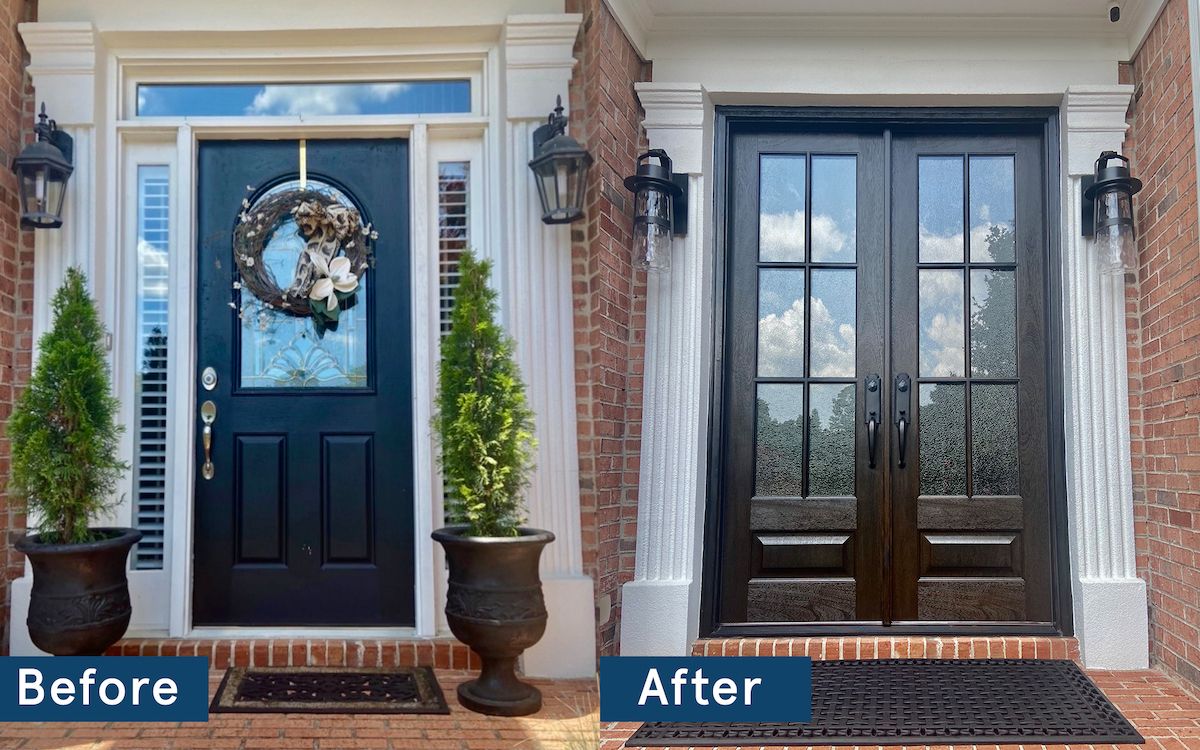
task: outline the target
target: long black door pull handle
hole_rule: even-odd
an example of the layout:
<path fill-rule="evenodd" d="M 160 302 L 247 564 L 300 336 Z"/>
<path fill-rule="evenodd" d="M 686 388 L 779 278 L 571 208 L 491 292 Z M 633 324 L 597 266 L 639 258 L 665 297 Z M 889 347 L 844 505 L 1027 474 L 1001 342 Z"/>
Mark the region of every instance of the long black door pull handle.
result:
<path fill-rule="evenodd" d="M 879 374 L 872 374 L 867 377 L 865 382 L 866 398 L 866 404 L 864 414 L 864 421 L 867 427 L 867 436 L 869 467 L 873 469 L 876 468 L 876 461 L 878 437 L 878 429 L 881 419 L 881 380 Z"/>
<path fill-rule="evenodd" d="M 895 423 L 897 427 L 898 443 L 898 466 L 903 469 L 906 465 L 906 450 L 908 433 L 910 425 L 911 379 L 907 373 L 900 373 L 895 378 L 894 407 L 896 411 L 896 418 Z"/>

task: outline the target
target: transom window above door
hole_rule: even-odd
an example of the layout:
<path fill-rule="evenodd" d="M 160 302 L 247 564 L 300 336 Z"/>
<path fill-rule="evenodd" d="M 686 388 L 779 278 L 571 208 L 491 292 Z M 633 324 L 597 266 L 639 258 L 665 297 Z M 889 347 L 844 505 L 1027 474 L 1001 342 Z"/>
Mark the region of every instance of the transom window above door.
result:
<path fill-rule="evenodd" d="M 398 115 L 471 113 L 471 81 L 467 79 L 362 82 L 280 83 L 145 83 L 137 85 L 136 112 L 137 117 L 267 116 Z"/>

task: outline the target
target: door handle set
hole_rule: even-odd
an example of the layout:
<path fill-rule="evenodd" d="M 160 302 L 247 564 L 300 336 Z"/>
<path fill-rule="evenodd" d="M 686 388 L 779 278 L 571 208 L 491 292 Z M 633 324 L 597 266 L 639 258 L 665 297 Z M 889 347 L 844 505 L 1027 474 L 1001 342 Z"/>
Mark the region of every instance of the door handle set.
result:
<path fill-rule="evenodd" d="M 899 373 L 894 380 L 895 393 L 893 402 L 896 413 L 895 423 L 897 427 L 898 445 L 898 466 L 903 469 L 906 465 L 906 451 L 908 431 L 911 424 L 910 410 L 911 396 L 911 379 L 907 373 Z"/>
<path fill-rule="evenodd" d="M 864 423 L 867 429 L 867 440 L 869 467 L 875 469 L 877 462 L 878 430 L 882 420 L 881 392 L 883 388 L 879 374 L 870 374 L 865 380 L 866 401 L 864 411 Z M 902 468 L 906 467 L 906 454 L 908 433 L 911 425 L 911 379 L 907 373 L 900 373 L 894 377 L 894 390 L 893 403 L 896 413 L 895 424 L 897 428 L 898 444 L 898 466 Z"/>
<path fill-rule="evenodd" d="M 865 417 L 864 421 L 867 428 L 868 455 L 870 468 L 876 468 L 876 458 L 878 438 L 878 430 L 881 418 L 881 380 L 879 374 L 871 374 L 866 379 L 865 384 L 866 396 Z"/>
<path fill-rule="evenodd" d="M 201 404 L 200 414 L 203 425 L 203 447 L 205 460 L 202 467 L 202 475 L 205 480 L 212 480 L 215 475 L 215 469 L 212 459 L 211 449 L 212 445 L 212 426 L 216 418 L 216 404 L 210 400 L 206 400 Z"/>

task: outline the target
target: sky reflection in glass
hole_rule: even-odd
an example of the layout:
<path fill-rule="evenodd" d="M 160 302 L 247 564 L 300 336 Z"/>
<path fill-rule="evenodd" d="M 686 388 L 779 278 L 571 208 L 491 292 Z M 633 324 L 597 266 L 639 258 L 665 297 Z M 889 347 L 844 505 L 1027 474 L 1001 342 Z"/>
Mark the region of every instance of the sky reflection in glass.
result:
<path fill-rule="evenodd" d="M 274 84 L 143 84 L 138 86 L 137 117 L 168 116 L 292 116 L 381 115 L 444 113 L 467 113 L 471 111 L 470 81 L 465 79 L 362 83 Z"/>

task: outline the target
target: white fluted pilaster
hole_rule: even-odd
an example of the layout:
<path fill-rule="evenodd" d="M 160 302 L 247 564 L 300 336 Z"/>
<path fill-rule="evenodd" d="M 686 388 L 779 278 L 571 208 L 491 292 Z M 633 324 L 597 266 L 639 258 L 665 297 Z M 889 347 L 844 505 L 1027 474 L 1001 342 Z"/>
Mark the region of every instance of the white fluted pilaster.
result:
<path fill-rule="evenodd" d="M 688 234 L 673 241 L 671 270 L 648 278 L 641 460 L 635 578 L 622 588 L 621 654 L 626 655 L 685 655 L 696 635 L 699 619 L 702 522 L 704 514 L 706 461 L 705 454 L 711 369 L 711 235 L 707 211 L 712 193 L 706 177 L 711 161 L 704 128 L 708 115 L 706 92 L 696 84 L 637 83 L 636 89 L 646 114 L 644 124 L 651 147 L 667 150 L 676 172 L 689 174 Z"/>
<path fill-rule="evenodd" d="M 547 632 L 540 643 L 525 654 L 525 673 L 549 677 L 591 676 L 595 670 L 593 581 L 582 570 L 579 472 L 575 396 L 571 243 L 569 226 L 543 225 L 536 185 L 527 164 L 532 156 L 532 133 L 554 106 L 556 94 L 568 100 L 568 86 L 575 61 L 571 55 L 581 18 L 578 14 L 511 16 L 505 26 L 505 96 L 504 185 L 511 187 L 503 213 L 507 225 L 504 245 L 493 249 L 507 327 L 516 342 L 518 359 L 535 416 L 538 443 L 535 472 L 527 493 L 530 525 L 554 531 L 557 540 L 544 551 L 541 569 L 549 617 Z"/>
<path fill-rule="evenodd" d="M 1092 243 L 1082 236 L 1079 219 L 1083 176 L 1092 173 L 1095 159 L 1106 149 L 1120 151 L 1127 127 L 1125 118 L 1133 86 L 1070 88 L 1063 101 L 1063 292 L 1065 425 L 1068 510 L 1070 525 L 1074 624 L 1085 664 L 1092 668 L 1131 669 L 1147 667 L 1149 641 L 1145 582 L 1137 578 L 1130 445 L 1124 285 L 1123 275 L 1104 274 Z"/>
<path fill-rule="evenodd" d="M 49 116 L 56 120 L 59 128 L 74 138 L 73 172 L 66 188 L 63 209 L 63 227 L 52 230 L 37 230 L 34 239 L 32 328 L 34 343 L 50 327 L 52 316 L 50 303 L 68 268 L 75 266 L 87 273 L 94 295 L 103 284 L 97 277 L 97 200 L 99 179 L 95 101 L 96 64 L 99 57 L 98 40 L 90 23 L 22 23 L 19 30 L 30 55 L 29 69 L 38 105 L 45 103 Z M 12 582 L 10 617 L 10 651 L 14 656 L 40 653 L 29 640 L 26 621 L 32 578 L 27 566 L 25 576 Z M 129 503 L 125 502 L 115 508 L 109 522 L 127 526 L 130 513 Z M 103 316 L 106 307 L 102 297 L 99 301 Z"/>

